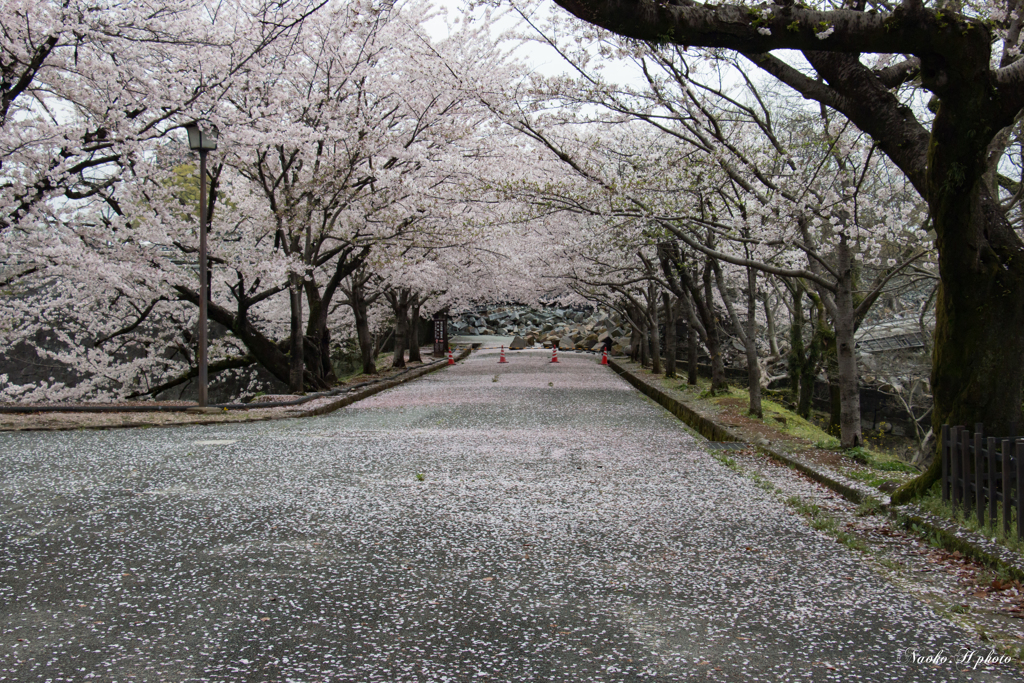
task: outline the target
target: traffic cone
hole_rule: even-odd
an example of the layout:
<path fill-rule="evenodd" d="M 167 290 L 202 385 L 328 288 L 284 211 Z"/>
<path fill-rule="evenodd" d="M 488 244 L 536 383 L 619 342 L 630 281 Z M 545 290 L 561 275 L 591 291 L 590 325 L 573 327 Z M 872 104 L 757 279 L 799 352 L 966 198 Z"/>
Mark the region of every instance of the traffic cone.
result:
<path fill-rule="evenodd" d="M 453 356 L 453 353 L 451 349 L 449 349 L 448 356 L 448 365 L 454 365 L 455 363 Z"/>
<path fill-rule="evenodd" d="M 558 363 L 557 352 L 558 348 L 556 344 L 553 347 L 553 354 L 552 358 L 550 362 L 553 363 Z"/>
<path fill-rule="evenodd" d="M 608 349 L 603 349 L 602 359 L 601 361 L 601 365 L 608 365 L 607 350 Z"/>
<path fill-rule="evenodd" d="M 506 363 L 508 362 L 505 357 L 505 354 L 504 347 L 502 344 L 501 349 L 500 358 L 498 362 L 499 363 Z"/>

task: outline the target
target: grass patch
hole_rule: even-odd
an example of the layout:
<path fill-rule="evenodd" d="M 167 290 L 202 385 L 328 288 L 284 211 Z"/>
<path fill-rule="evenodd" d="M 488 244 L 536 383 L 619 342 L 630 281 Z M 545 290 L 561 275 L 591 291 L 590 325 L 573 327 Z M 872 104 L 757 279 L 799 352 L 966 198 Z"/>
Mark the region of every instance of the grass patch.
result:
<path fill-rule="evenodd" d="M 962 508 L 954 510 L 951 504 L 942 500 L 940 484 L 936 483 L 927 493 L 916 502 L 923 510 L 940 517 L 950 520 L 983 536 L 1015 552 L 1020 555 L 1024 556 L 1024 543 L 1017 536 L 1017 521 L 1012 510 L 1008 534 L 1003 528 L 1002 503 L 997 504 L 997 513 L 994 525 L 989 523 L 986 508 L 986 522 L 983 526 L 978 523 L 977 517 L 973 507 L 970 513 L 965 514 Z"/>
<path fill-rule="evenodd" d="M 721 463 L 730 469 L 736 472 L 740 472 L 742 471 L 740 467 L 733 458 L 722 453 L 713 453 L 712 456 Z"/>
<path fill-rule="evenodd" d="M 822 509 L 816 503 L 808 503 L 798 496 L 791 496 L 786 499 L 785 503 L 807 519 L 811 527 L 832 537 L 850 549 L 861 552 L 868 552 L 868 545 L 863 539 L 840 528 L 838 519 L 830 513 Z"/>
<path fill-rule="evenodd" d="M 768 492 L 777 494 L 781 492 L 776 485 L 756 472 L 752 472 L 749 476 L 753 481 L 756 486 Z"/>
<path fill-rule="evenodd" d="M 898 485 L 903 483 L 903 479 L 882 475 L 873 470 L 865 469 L 846 469 L 843 473 L 852 479 L 864 482 L 870 486 L 877 488 L 885 484 L 891 484 Z"/>
<path fill-rule="evenodd" d="M 907 568 L 905 564 L 899 561 L 884 557 L 878 557 L 877 560 L 880 565 L 896 573 L 901 573 L 905 572 Z"/>
<path fill-rule="evenodd" d="M 854 514 L 859 517 L 871 516 L 882 512 L 882 507 L 880 502 L 876 499 L 867 495 L 859 505 Z"/>

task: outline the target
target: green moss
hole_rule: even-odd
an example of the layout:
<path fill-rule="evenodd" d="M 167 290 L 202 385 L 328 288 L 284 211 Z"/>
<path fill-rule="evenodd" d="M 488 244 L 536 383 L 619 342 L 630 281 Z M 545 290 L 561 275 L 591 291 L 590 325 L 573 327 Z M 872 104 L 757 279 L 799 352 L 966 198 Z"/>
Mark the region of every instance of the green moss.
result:
<path fill-rule="evenodd" d="M 712 454 L 714 458 L 730 469 L 736 472 L 741 472 L 741 469 L 733 458 L 721 453 Z"/>

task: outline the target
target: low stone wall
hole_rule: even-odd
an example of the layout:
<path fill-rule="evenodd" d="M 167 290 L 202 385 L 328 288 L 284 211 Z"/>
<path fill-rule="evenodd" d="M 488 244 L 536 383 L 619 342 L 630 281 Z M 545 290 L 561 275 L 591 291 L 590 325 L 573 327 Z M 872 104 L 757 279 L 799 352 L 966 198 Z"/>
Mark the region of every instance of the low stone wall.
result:
<path fill-rule="evenodd" d="M 741 441 L 745 440 L 724 427 L 701 415 L 685 404 L 649 384 L 625 369 L 613 359 L 609 358 L 609 365 L 613 370 L 640 391 L 660 404 L 704 437 L 711 441 Z"/>
<path fill-rule="evenodd" d="M 749 440 L 736 434 L 705 415 L 631 373 L 615 361 L 610 359 L 609 364 L 618 374 L 643 393 L 653 399 L 710 441 L 744 442 Z M 767 455 L 794 468 L 858 504 L 869 497 L 879 500 L 883 507 L 889 506 L 889 497 L 881 492 L 860 482 L 851 480 L 834 471 L 825 469 L 791 454 L 786 453 L 762 443 L 754 443 L 753 446 Z"/>

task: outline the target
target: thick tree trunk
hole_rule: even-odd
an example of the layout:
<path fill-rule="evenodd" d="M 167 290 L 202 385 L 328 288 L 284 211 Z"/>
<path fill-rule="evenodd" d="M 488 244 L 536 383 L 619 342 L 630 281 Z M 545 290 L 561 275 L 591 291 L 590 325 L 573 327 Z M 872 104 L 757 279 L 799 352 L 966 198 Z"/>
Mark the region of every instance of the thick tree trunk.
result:
<path fill-rule="evenodd" d="M 830 405 L 829 425 L 827 430 L 830 434 L 837 435 L 841 434 L 841 419 L 842 409 L 838 375 L 838 364 L 836 355 L 834 334 L 830 334 L 827 340 L 825 351 L 825 371 L 829 389 Z"/>
<path fill-rule="evenodd" d="M 840 398 L 840 429 L 842 448 L 852 448 L 862 445 L 860 400 L 858 381 L 858 371 L 854 349 L 855 343 L 854 335 L 855 327 L 853 292 L 853 261 L 846 235 L 840 235 L 840 240 L 836 250 L 838 277 L 836 300 L 836 308 L 837 316 L 835 322 L 839 400 Z"/>
<path fill-rule="evenodd" d="M 677 370 L 677 347 L 676 326 L 678 301 L 673 299 L 669 293 L 665 292 L 662 297 L 663 301 L 663 308 L 665 316 L 665 336 L 666 340 L 665 357 L 665 377 L 670 378 L 675 378 Z"/>
<path fill-rule="evenodd" d="M 816 374 L 821 357 L 823 344 L 822 332 L 825 323 L 816 317 L 810 342 L 806 350 L 798 378 L 798 384 L 799 396 L 797 406 L 797 414 L 806 419 L 810 418 Z"/>
<path fill-rule="evenodd" d="M 1024 247 L 983 182 L 978 161 L 969 164 L 970 157 L 956 147 L 967 144 L 958 125 L 971 132 L 976 124 L 970 121 L 950 122 L 943 104 L 933 126 L 933 140 L 942 139 L 946 144 L 933 144 L 929 160 L 930 208 L 937 237 L 941 282 L 937 295 L 931 383 L 934 398 L 933 429 L 938 435 L 943 424 L 972 426 L 978 422 L 984 423 L 986 433 L 998 436 L 1020 435 L 1023 424 L 1021 408 L 1024 377 Z M 893 503 L 903 503 L 925 493 L 940 477 L 941 459 L 936 457 L 923 475 L 893 493 Z M 957 150 L 963 156 L 958 165 Z"/>
<path fill-rule="evenodd" d="M 640 357 L 639 361 L 642 367 L 646 367 L 650 364 L 650 354 L 649 331 L 648 327 L 645 323 L 641 328 L 640 339 Z"/>
<path fill-rule="evenodd" d="M 302 293 L 301 288 L 302 276 L 294 274 L 290 276 L 291 284 L 289 289 L 290 301 L 290 353 L 289 388 L 292 393 L 302 393 L 303 389 L 304 367 L 304 343 L 302 325 Z"/>
<path fill-rule="evenodd" d="M 687 336 L 687 354 L 688 358 L 687 375 L 687 381 L 688 385 L 697 385 L 698 381 L 698 337 L 697 330 L 692 325 L 688 327 Z"/>
<path fill-rule="evenodd" d="M 306 364 L 307 386 L 310 373 L 316 377 L 317 387 L 328 387 L 336 383 L 337 379 L 331 360 L 331 335 L 328 325 L 328 314 L 334 297 L 342 285 L 342 281 L 362 265 L 370 252 L 370 247 L 365 247 L 355 253 L 355 247 L 343 250 L 338 256 L 334 271 L 322 289 L 318 286 L 315 274 L 304 280 L 303 285 L 309 312 L 306 328 Z"/>
<path fill-rule="evenodd" d="M 648 286 L 648 292 L 647 325 L 649 332 L 650 347 L 652 367 L 653 374 L 661 374 L 662 370 L 660 342 L 660 333 L 658 321 L 659 298 L 654 284 L 652 281 Z"/>
<path fill-rule="evenodd" d="M 723 273 L 718 264 L 714 264 L 714 270 L 720 294 L 722 298 L 735 331 L 742 341 L 747 358 L 748 384 L 748 413 L 763 419 L 761 400 L 760 371 L 756 347 L 756 274 L 753 269 L 747 268 L 747 311 L 748 319 L 746 323 L 742 322 L 736 312 L 732 298 L 726 286 Z"/>
<path fill-rule="evenodd" d="M 714 302 L 712 286 L 712 270 L 709 266 L 704 269 L 704 298 L 698 307 L 704 311 L 702 316 L 705 330 L 706 340 L 712 368 L 712 381 L 710 390 L 713 394 L 726 391 L 728 387 L 724 364 L 724 357 L 721 347 L 721 336 L 719 332 L 719 321 L 714 309 Z"/>
<path fill-rule="evenodd" d="M 395 317 L 395 346 L 393 360 L 393 367 L 400 368 L 406 367 L 405 354 L 408 341 L 409 315 L 409 291 L 404 289 L 387 294 Z"/>
<path fill-rule="evenodd" d="M 368 307 L 361 284 L 354 284 L 350 295 L 350 305 L 353 311 L 363 367 L 363 373 L 372 375 L 377 373 L 374 356 L 374 340 L 369 328 Z"/>
<path fill-rule="evenodd" d="M 770 302 L 769 293 L 765 292 L 761 296 L 761 301 L 765 311 L 767 328 L 767 334 L 769 345 L 769 353 L 776 357 L 780 355 L 777 338 L 777 332 L 773 309 Z"/>
<path fill-rule="evenodd" d="M 687 321 L 687 383 L 692 386 L 698 384 L 698 319 L 691 298 L 688 294 L 679 300 L 683 306 Z"/>
<path fill-rule="evenodd" d="M 747 356 L 747 362 L 749 389 L 749 413 L 763 419 L 763 414 L 761 398 L 761 377 L 757 351 L 756 336 L 757 331 L 756 316 L 757 291 L 756 286 L 756 271 L 751 268 L 747 268 L 747 294 L 748 304 L 746 328 L 744 338 L 744 343 Z"/>
<path fill-rule="evenodd" d="M 411 296 L 409 308 L 409 319 L 408 336 L 409 358 L 409 362 L 422 362 L 420 350 L 419 328 L 420 326 L 420 309 L 421 303 L 419 295 L 415 293 Z"/>
<path fill-rule="evenodd" d="M 638 362 L 641 358 L 641 343 L 643 339 L 642 332 L 642 328 L 640 322 L 640 317 L 634 307 L 630 306 L 628 311 L 631 324 L 630 355 L 631 362 Z"/>
<path fill-rule="evenodd" d="M 802 370 L 806 362 L 804 346 L 804 317 L 802 301 L 804 292 L 798 287 L 793 287 L 793 301 L 791 313 L 790 338 L 790 349 L 787 359 L 787 366 L 789 386 L 795 403 L 800 404 L 800 386 Z"/>

